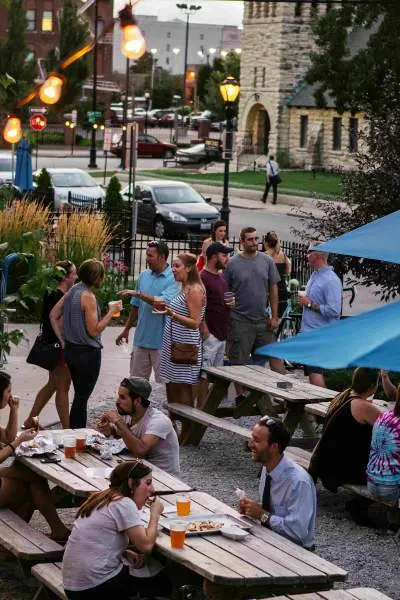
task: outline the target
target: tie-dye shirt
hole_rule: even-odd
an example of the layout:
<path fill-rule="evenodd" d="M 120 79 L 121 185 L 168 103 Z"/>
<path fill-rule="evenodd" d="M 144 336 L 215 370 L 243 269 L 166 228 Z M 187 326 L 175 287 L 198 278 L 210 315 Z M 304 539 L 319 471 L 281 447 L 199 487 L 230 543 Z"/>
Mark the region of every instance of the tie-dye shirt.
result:
<path fill-rule="evenodd" d="M 395 417 L 393 409 L 381 415 L 376 421 L 373 427 L 371 446 L 367 470 L 368 480 L 379 485 L 400 485 L 400 417 Z"/>

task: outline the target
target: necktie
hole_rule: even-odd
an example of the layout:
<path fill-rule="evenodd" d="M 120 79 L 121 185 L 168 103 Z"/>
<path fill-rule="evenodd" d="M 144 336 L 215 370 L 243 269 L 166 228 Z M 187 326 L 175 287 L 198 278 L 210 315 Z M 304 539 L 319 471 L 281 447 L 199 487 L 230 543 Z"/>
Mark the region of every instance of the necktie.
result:
<path fill-rule="evenodd" d="M 262 500 L 262 506 L 266 511 L 270 511 L 270 501 L 271 483 L 272 477 L 268 474 L 266 474 L 265 483 Z"/>

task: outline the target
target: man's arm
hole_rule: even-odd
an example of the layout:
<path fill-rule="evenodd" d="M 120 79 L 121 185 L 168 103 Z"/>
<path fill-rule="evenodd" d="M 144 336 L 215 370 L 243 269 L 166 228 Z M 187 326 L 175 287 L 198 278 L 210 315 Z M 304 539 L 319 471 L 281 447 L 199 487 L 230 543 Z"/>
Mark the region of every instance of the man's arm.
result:
<path fill-rule="evenodd" d="M 396 387 L 392 382 L 390 379 L 389 374 L 386 370 L 381 370 L 381 376 L 382 384 L 384 391 L 385 395 L 389 401 L 395 401 L 396 397 Z"/>
<path fill-rule="evenodd" d="M 148 455 L 153 447 L 159 442 L 160 438 L 151 434 L 146 434 L 141 438 L 134 435 L 124 420 L 119 417 L 112 421 L 110 417 L 110 413 L 107 414 L 111 422 L 114 422 L 117 432 L 123 440 L 129 451 L 134 455 L 138 457 L 144 457 Z"/>
<path fill-rule="evenodd" d="M 286 516 L 282 517 L 275 515 L 271 515 L 269 522 L 269 528 L 278 533 L 303 545 L 309 530 L 310 523 L 315 518 L 315 493 L 314 484 L 311 482 L 299 481 L 301 482 L 293 482 L 292 486 L 289 490 L 285 500 Z"/>
<path fill-rule="evenodd" d="M 132 327 L 137 324 L 138 314 L 138 307 L 133 305 L 127 320 L 123 329 L 116 339 L 116 344 L 119 346 L 124 338 L 128 344 L 129 338 L 129 332 Z"/>
<path fill-rule="evenodd" d="M 277 324 L 278 314 L 278 288 L 277 284 L 274 284 L 270 286 L 269 295 L 270 293 L 271 318 L 271 322 L 272 321 L 274 320 Z"/>
<path fill-rule="evenodd" d="M 324 301 L 320 304 L 314 303 L 311 299 L 312 310 L 322 313 L 320 314 L 327 319 L 339 318 L 341 314 L 342 302 L 342 286 L 340 280 L 335 278 L 325 286 L 324 293 Z"/>

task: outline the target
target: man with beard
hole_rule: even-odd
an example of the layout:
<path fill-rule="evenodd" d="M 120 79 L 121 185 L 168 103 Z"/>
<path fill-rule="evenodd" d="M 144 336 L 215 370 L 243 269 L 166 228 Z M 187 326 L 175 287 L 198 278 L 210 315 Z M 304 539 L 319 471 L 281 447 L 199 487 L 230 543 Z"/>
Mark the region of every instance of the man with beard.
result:
<path fill-rule="evenodd" d="M 136 377 L 130 377 L 122 380 L 120 384 L 116 406 L 117 411 L 110 411 L 103 414 L 98 421 L 98 430 L 108 437 L 112 436 L 123 440 L 127 449 L 136 457 L 147 459 L 160 468 L 175 476 L 179 475 L 179 445 L 177 435 L 169 418 L 159 410 L 151 406 L 149 400 L 152 388 L 147 379 Z"/>
<path fill-rule="evenodd" d="M 203 344 L 203 367 L 222 366 L 224 362 L 225 349 L 230 308 L 234 305 L 234 299 L 224 296 L 228 291 L 228 285 L 222 273 L 228 262 L 229 256 L 234 250 L 219 242 L 214 242 L 207 247 L 206 254 L 206 266 L 200 271 L 200 276 L 206 291 L 207 300 L 205 318 L 201 325 Z M 208 392 L 208 383 L 206 374 L 204 373 L 199 383 L 199 390 L 197 398 L 197 407 L 202 409 Z"/>
<path fill-rule="evenodd" d="M 315 533 L 316 507 L 316 493 L 315 486 L 310 475 L 300 466 L 285 456 L 284 452 L 290 440 L 290 433 L 283 423 L 279 419 L 275 419 L 265 416 L 254 426 L 248 446 L 251 451 L 251 457 L 253 461 L 262 465 L 259 486 L 259 493 L 260 503 L 245 497 L 240 500 L 240 512 L 245 515 L 259 520 L 262 526 L 266 527 L 308 549 L 313 549 Z"/>

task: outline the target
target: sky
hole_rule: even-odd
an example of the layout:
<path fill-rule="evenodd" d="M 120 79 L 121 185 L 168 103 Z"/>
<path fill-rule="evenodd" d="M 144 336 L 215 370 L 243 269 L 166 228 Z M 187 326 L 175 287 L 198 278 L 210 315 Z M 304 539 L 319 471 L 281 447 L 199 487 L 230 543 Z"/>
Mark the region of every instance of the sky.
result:
<path fill-rule="evenodd" d="M 195 14 L 197 15 L 191 17 L 193 22 L 201 23 L 220 24 L 242 26 L 243 6 L 242 0 L 187 0 L 187 4 L 192 4 L 201 5 L 202 9 Z M 176 2 L 180 2 L 183 0 L 139 0 L 135 10 L 135 14 L 144 14 L 157 15 L 160 20 L 169 20 L 175 18 L 182 18 L 182 14 L 180 10 L 176 8 Z M 127 3 L 126 0 L 114 0 L 115 9 L 119 10 Z"/>

